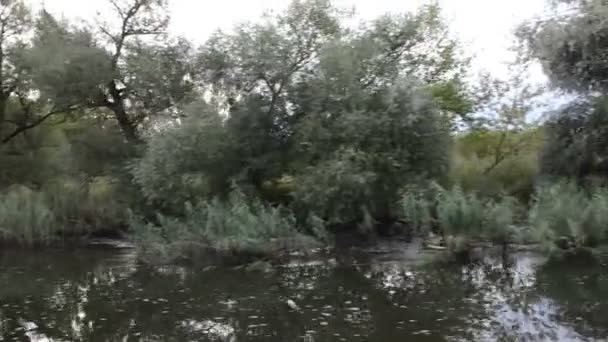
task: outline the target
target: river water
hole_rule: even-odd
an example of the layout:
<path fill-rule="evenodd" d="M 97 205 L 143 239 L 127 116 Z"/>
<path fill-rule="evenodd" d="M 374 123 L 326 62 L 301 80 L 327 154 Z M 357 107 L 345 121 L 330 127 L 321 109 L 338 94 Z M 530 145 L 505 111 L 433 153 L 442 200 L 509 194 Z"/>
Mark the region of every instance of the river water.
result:
<path fill-rule="evenodd" d="M 418 249 L 397 244 L 389 244 L 381 248 L 350 251 L 327 256 L 314 261 L 292 261 L 267 270 L 255 270 L 231 267 L 169 267 L 151 268 L 138 266 L 131 251 L 85 250 L 30 252 L 0 251 L 0 341 L 354 341 L 400 342 L 405 341 L 604 341 L 608 334 L 608 266 L 584 260 L 548 263 L 535 254 L 523 253 L 516 254 L 508 267 L 490 257 L 474 265 L 450 265 L 424 262 Z"/>

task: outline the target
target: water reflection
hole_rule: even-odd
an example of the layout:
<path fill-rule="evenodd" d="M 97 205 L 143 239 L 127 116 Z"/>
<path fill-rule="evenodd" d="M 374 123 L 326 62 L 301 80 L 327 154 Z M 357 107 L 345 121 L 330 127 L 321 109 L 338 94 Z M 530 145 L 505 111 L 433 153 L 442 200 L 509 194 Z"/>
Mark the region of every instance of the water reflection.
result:
<path fill-rule="evenodd" d="M 353 253 L 315 262 L 292 262 L 269 272 L 255 272 L 232 268 L 198 268 L 168 267 L 153 269 L 138 267 L 130 253 L 83 251 L 43 253 L 5 252 L 0 254 L 0 341 L 363 341 L 428 341 L 515 340 L 519 341 L 556 340 L 582 341 L 605 337 L 608 332 L 608 274 L 606 265 L 548 264 L 533 254 L 519 254 L 507 269 L 497 259 L 489 258 L 478 264 L 470 266 L 419 264 L 414 257 L 419 251 L 393 244 L 374 253 Z"/>

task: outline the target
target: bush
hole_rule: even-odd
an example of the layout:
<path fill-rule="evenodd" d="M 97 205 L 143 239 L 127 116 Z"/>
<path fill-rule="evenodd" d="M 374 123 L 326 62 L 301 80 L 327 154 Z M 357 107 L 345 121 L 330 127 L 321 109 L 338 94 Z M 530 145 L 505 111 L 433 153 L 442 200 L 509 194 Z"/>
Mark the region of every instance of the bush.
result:
<path fill-rule="evenodd" d="M 42 190 L 48 205 L 52 209 L 58 223 L 65 228 L 65 233 L 69 235 L 80 235 L 101 230 L 113 230 L 125 227 L 128 220 L 128 213 L 130 202 L 125 196 L 124 191 L 120 191 L 118 181 L 110 177 L 97 177 L 90 180 L 80 180 L 74 179 L 54 181 L 44 186 Z"/>
<path fill-rule="evenodd" d="M 4 193 L 0 193 L 0 242 L 13 242 L 21 245 L 30 246 L 43 244 L 44 245 L 49 244 L 54 238 L 54 233 L 58 226 L 52 211 L 48 206 L 44 194 L 30 190 L 29 188 L 20 186 L 15 186 Z"/>
<path fill-rule="evenodd" d="M 476 192 L 485 197 L 499 198 L 505 193 L 527 202 L 533 193 L 536 179 L 540 173 L 539 156 L 543 147 L 543 137 L 540 130 L 535 129 L 518 132 L 511 132 L 502 137 L 500 131 L 481 131 L 469 133 L 458 138 L 454 154 L 450 177 L 450 184 L 461 187 L 465 192 Z"/>
<path fill-rule="evenodd" d="M 608 190 L 602 188 L 586 191 L 572 182 L 563 181 L 547 186 L 538 187 L 529 216 L 529 223 L 538 238 L 548 249 L 578 247 L 591 247 L 608 240 Z"/>
<path fill-rule="evenodd" d="M 453 190 L 440 192 L 437 202 L 437 218 L 440 229 L 445 235 L 475 237 L 480 237 L 484 227 L 486 212 L 486 207 L 483 201 L 474 194 L 465 194 L 459 187 L 455 187 Z"/>
<path fill-rule="evenodd" d="M 608 172 L 608 97 L 599 99 L 576 102 L 565 107 L 553 115 L 545 125 L 547 142 L 542 154 L 541 163 L 543 174 L 559 177 L 569 177 L 579 179 L 591 177 L 598 177 L 606 180 Z"/>
<path fill-rule="evenodd" d="M 448 240 L 448 247 L 457 252 L 468 250 L 472 241 L 481 239 L 505 245 L 512 242 L 517 232 L 514 227 L 516 208 L 516 199 L 506 196 L 497 201 L 482 199 L 474 193 L 467 194 L 457 187 L 449 191 L 442 192 L 438 197 L 437 210 L 438 223 L 441 230 Z"/>
<path fill-rule="evenodd" d="M 110 178 L 98 177 L 88 182 L 84 181 L 64 180 L 57 180 L 44 186 L 41 190 L 35 191 L 23 186 L 13 186 L 0 195 L 0 241 L 9 241 L 28 246 L 37 245 L 48 245 L 67 237 L 79 237 L 98 231 L 109 231 L 124 228 L 128 221 L 128 201 L 119 195 L 115 181 Z"/>
<path fill-rule="evenodd" d="M 500 200 L 484 199 L 473 193 L 466 193 L 458 187 L 448 190 L 433 186 L 439 190 L 434 200 L 429 200 L 419 192 L 411 191 L 404 193 L 401 202 L 402 217 L 408 224 L 419 232 L 426 233 L 431 229 L 434 223 L 444 237 L 449 248 L 455 252 L 463 252 L 469 250 L 473 241 L 480 240 L 486 240 L 503 245 L 514 241 L 518 231 L 514 228 L 518 210 L 517 202 L 513 197 L 503 196 Z"/>
<path fill-rule="evenodd" d="M 407 224 L 413 230 L 424 235 L 428 234 L 431 231 L 433 222 L 432 211 L 432 203 L 422 192 L 415 189 L 408 189 L 402 196 L 400 203 L 402 218 Z"/>
<path fill-rule="evenodd" d="M 265 255 L 275 253 L 283 249 L 289 249 L 309 246 L 315 240 L 299 233 L 296 228 L 296 220 L 292 213 L 281 207 L 274 208 L 266 205 L 257 199 L 249 199 L 239 190 L 233 190 L 225 201 L 219 198 L 208 201 L 202 201 L 195 205 L 186 205 L 184 218 L 172 218 L 159 215 L 157 224 L 133 222 L 134 235 L 140 249 L 140 255 L 144 261 L 169 262 L 184 259 L 190 260 L 208 251 L 224 254 Z"/>
<path fill-rule="evenodd" d="M 349 149 L 337 153 L 335 158 L 310 168 L 296 179 L 296 188 L 293 205 L 300 220 L 311 214 L 324 219 L 330 225 L 336 225 L 357 224 L 364 221 L 365 213 L 377 213 L 381 210 L 379 206 L 383 203 L 382 198 L 378 198 L 374 192 L 379 176 L 371 170 L 367 170 L 368 157 L 364 152 Z"/>
<path fill-rule="evenodd" d="M 167 128 L 153 135 L 148 139 L 146 149 L 142 158 L 136 161 L 131 168 L 132 173 L 135 183 L 140 187 L 144 197 L 157 208 L 172 214 L 183 214 L 184 203 L 208 199 L 219 194 L 225 194 L 229 188 L 229 179 L 237 173 L 233 166 L 234 154 L 221 117 L 216 113 L 212 113 L 206 107 L 194 106 L 189 110 L 193 111 L 192 116 L 182 124 Z"/>

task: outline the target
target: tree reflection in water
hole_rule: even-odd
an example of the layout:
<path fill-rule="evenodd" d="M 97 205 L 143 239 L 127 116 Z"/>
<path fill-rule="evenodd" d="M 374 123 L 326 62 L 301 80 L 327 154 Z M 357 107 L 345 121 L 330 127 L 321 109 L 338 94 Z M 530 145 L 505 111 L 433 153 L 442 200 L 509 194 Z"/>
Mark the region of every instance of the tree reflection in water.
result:
<path fill-rule="evenodd" d="M 568 263 L 550 264 L 531 254 L 519 254 L 506 270 L 499 261 L 491 258 L 474 265 L 420 265 L 409 259 L 390 258 L 365 255 L 310 263 L 292 262 L 265 273 L 232 268 L 168 267 L 153 269 L 137 266 L 132 254 L 94 251 L 50 252 L 4 252 L 0 256 L 0 340 L 63 341 L 185 341 L 190 340 L 239 341 L 402 341 L 407 338 L 418 341 L 468 340 L 583 340 L 605 336 L 608 326 L 604 318 L 608 313 L 608 278 L 606 265 L 582 266 Z M 288 299 L 298 304 L 297 311 L 286 305 Z"/>

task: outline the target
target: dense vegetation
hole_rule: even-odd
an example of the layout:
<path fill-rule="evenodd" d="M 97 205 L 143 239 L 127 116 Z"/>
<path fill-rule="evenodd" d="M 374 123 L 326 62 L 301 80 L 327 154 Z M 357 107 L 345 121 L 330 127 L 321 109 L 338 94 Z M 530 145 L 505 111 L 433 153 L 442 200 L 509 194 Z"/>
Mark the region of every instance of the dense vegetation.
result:
<path fill-rule="evenodd" d="M 438 234 L 449 249 L 461 253 L 483 240 L 506 247 L 514 242 L 546 242 L 548 249 L 590 247 L 608 242 L 608 191 L 602 188 L 608 175 L 607 94 L 608 6 L 595 0 L 557 2 L 554 17 L 523 24 L 518 31 L 521 68 L 530 62 L 541 61 L 556 92 L 577 94 L 577 101 L 539 120 L 530 120 L 542 90 L 525 82 L 525 73 L 517 72 L 507 81 L 471 77 L 470 53 L 453 36 L 436 3 L 423 6 L 415 13 L 386 15 L 353 29 L 344 24 L 349 13 L 333 6 L 329 0 L 294 0 L 284 13 L 241 24 L 229 32 L 217 32 L 201 47 L 165 34 L 169 19 L 165 0 L 107 0 L 115 15 L 110 22 L 97 26 L 67 22 L 46 12 L 32 13 L 21 0 L 6 0 L 0 6 L 0 241 L 27 246 L 53 244 L 115 231 L 132 234 L 144 259 L 156 262 L 198 258 L 209 253 L 243 253 L 258 255 L 331 243 L 339 231 L 370 238 L 380 234 Z"/>

